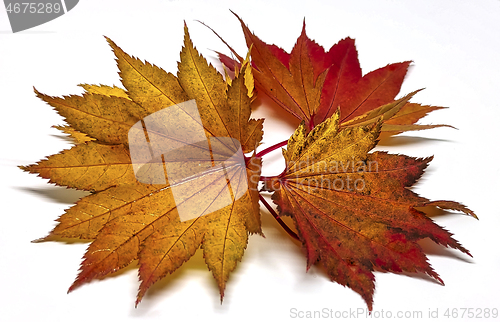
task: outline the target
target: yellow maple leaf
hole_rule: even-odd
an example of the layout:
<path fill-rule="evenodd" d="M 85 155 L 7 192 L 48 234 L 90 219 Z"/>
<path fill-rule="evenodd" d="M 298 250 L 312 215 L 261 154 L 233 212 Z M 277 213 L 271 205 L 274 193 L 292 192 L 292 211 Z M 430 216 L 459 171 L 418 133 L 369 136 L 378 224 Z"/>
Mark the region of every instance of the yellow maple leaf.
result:
<path fill-rule="evenodd" d="M 56 109 L 70 126 L 59 128 L 74 138 L 77 145 L 32 165 L 21 168 L 32 173 L 36 173 L 56 184 L 94 192 L 79 201 L 58 219 L 59 223 L 48 236 L 38 241 L 76 238 L 93 240 L 86 252 L 78 275 L 70 290 L 93 279 L 105 277 L 138 259 L 140 283 L 137 304 L 152 284 L 178 268 L 201 247 L 208 267 L 218 283 L 222 300 L 227 280 L 243 255 L 250 233 L 261 233 L 257 185 L 260 173 L 260 159 L 250 156 L 235 159 L 233 155 L 253 152 L 262 139 L 262 120 L 249 119 L 252 88 L 246 87 L 253 82 L 248 59 L 231 82 L 226 82 L 220 73 L 201 56 L 193 45 L 185 25 L 185 37 L 177 76 L 125 53 L 111 40 L 107 39 L 116 56 L 124 89 L 102 85 L 81 85 L 86 91 L 82 96 L 52 97 L 35 91 L 38 96 Z M 131 140 L 139 136 L 148 117 L 158 115 L 157 128 L 148 129 L 148 149 L 177 146 L 173 153 L 140 165 L 134 164 L 133 148 L 138 146 Z M 199 119 L 182 106 L 186 102 L 195 102 Z M 200 133 L 204 135 L 204 144 L 192 142 L 192 136 Z M 161 183 L 154 180 L 165 174 L 164 168 L 170 170 Z M 173 137 L 169 131 L 178 130 L 181 125 L 181 130 Z M 144 177 L 154 181 L 145 182 Z"/>

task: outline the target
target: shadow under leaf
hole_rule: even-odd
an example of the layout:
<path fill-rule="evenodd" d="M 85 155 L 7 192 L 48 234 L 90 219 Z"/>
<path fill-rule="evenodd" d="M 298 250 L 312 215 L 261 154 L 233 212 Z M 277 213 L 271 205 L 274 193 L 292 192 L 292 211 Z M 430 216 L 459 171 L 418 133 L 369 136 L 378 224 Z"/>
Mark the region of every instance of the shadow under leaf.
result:
<path fill-rule="evenodd" d="M 48 187 L 40 188 L 17 187 L 17 189 L 45 198 L 57 203 L 68 204 L 73 204 L 83 197 L 90 195 L 90 192 L 83 191 L 70 188 L 54 186 L 46 186 Z"/>

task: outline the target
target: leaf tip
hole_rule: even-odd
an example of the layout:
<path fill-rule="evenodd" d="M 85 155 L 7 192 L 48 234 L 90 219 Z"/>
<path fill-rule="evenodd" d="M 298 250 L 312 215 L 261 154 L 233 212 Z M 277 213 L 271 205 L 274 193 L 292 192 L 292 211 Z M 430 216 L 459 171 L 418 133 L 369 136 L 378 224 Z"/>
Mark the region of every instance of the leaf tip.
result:
<path fill-rule="evenodd" d="M 71 293 L 74 289 L 78 287 L 79 286 L 75 285 L 76 281 L 74 282 L 73 283 L 69 288 L 68 287 L 67 294 Z"/>
<path fill-rule="evenodd" d="M 135 307 L 136 309 L 142 300 L 142 296 L 138 297 L 140 296 L 138 295 L 136 300 L 135 303 Z"/>
<path fill-rule="evenodd" d="M 230 9 L 228 10 L 235 16 L 237 16 L 235 17 L 241 21 L 241 19 L 235 12 Z"/>
<path fill-rule="evenodd" d="M 50 241 L 61 241 L 62 239 L 62 237 L 54 233 L 54 230 L 53 229 L 47 236 L 38 238 L 34 240 L 31 241 L 31 243 L 40 243 Z"/>
<path fill-rule="evenodd" d="M 44 94 L 40 93 L 33 85 L 33 88 L 35 95 L 39 98 L 43 99 Z"/>
<path fill-rule="evenodd" d="M 88 278 L 82 277 L 82 271 L 80 271 L 80 273 L 68 289 L 67 294 L 71 293 L 72 292 L 83 284 L 84 284 L 90 281 Z"/>
<path fill-rule="evenodd" d="M 105 36 L 104 37 L 105 39 L 108 43 L 113 49 L 114 50 L 117 46 L 109 37 Z"/>
<path fill-rule="evenodd" d="M 39 238 L 36 239 L 31 241 L 31 243 L 39 243 L 44 242 L 50 240 L 46 238 L 50 237 L 48 236 Z"/>

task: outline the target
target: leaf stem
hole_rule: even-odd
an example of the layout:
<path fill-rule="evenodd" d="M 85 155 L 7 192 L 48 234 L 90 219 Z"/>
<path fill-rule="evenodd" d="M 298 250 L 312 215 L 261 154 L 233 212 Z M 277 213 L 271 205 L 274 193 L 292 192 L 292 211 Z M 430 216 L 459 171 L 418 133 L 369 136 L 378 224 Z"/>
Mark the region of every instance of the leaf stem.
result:
<path fill-rule="evenodd" d="M 288 142 L 288 140 L 287 140 L 280 142 L 269 147 L 261 151 L 256 154 L 256 157 L 260 158 L 265 155 L 281 147 L 286 145 Z"/>
<path fill-rule="evenodd" d="M 297 240 L 300 240 L 298 236 L 279 216 L 276 212 L 269 204 L 261 194 L 259 194 L 259 198 L 261 202 L 273 216 L 275 219 L 286 232 L 293 238 Z"/>

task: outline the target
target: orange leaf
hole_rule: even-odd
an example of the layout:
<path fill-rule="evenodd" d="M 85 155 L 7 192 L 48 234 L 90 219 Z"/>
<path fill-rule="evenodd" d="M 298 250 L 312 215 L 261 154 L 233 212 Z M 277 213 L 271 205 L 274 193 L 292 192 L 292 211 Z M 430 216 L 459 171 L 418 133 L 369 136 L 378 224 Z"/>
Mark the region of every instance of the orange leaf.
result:
<path fill-rule="evenodd" d="M 73 147 L 21 169 L 37 174 L 55 184 L 91 192 L 60 216 L 57 226 L 42 241 L 77 238 L 91 241 L 70 291 L 91 280 L 104 278 L 137 260 L 140 282 L 136 306 L 154 283 L 177 270 L 200 249 L 217 283 L 222 301 L 229 277 L 243 256 L 250 234 L 262 234 L 259 199 L 288 233 L 301 241 L 307 256 L 307 267 L 321 262 L 332 280 L 349 287 L 361 295 L 371 311 L 375 284 L 373 271 L 422 272 L 443 283 L 418 244 L 419 239 L 429 238 L 438 244 L 471 254 L 444 229 L 427 217 L 425 209 L 435 207 L 459 211 L 476 218 L 470 209 L 456 202 L 443 200 L 429 201 L 408 189 L 417 181 L 432 158 L 418 158 L 371 151 L 377 144 L 381 131 L 391 134 L 440 126 L 414 124 L 422 117 L 439 107 L 409 103 L 418 90 L 395 100 L 410 62 L 391 64 L 362 76 L 353 39 L 346 38 L 327 51 L 306 36 L 304 23 L 302 31 L 290 54 L 275 45 L 265 44 L 250 31 L 239 17 L 250 50 L 245 59 L 232 50 L 236 60 L 220 54 L 221 61 L 234 71 L 234 78 L 222 75 L 196 50 L 184 26 L 184 42 L 176 75 L 127 54 L 110 39 L 106 38 L 115 55 L 123 87 L 82 84 L 85 94 L 60 97 L 48 96 L 35 90 L 36 95 L 56 109 L 69 125 L 56 127 L 70 136 L 75 143 Z M 263 136 L 263 120 L 251 119 L 251 104 L 254 99 L 254 83 L 260 93 L 265 93 L 302 122 L 290 138 L 256 153 Z M 283 154 L 287 166 L 281 174 L 273 177 L 260 177 L 262 156 L 286 144 Z M 264 182 L 263 190 L 270 191 L 280 214 L 292 218 L 298 235 L 286 224 L 258 191 L 259 182 Z"/>
<path fill-rule="evenodd" d="M 261 229 L 257 184 L 260 173 L 260 159 L 242 154 L 254 152 L 262 138 L 262 120 L 250 119 L 253 87 L 251 69 L 246 61 L 233 80 L 227 81 L 195 50 L 185 26 L 185 38 L 177 76 L 126 54 L 111 40 L 107 39 L 115 54 L 125 90 L 103 85 L 80 85 L 87 91 L 82 96 L 52 97 L 35 91 L 39 97 L 54 107 L 70 126 L 60 128 L 75 138 L 76 146 L 22 169 L 37 174 L 59 185 L 91 191 L 90 195 L 83 198 L 58 219 L 59 223 L 48 236 L 37 241 L 57 240 L 61 238 L 76 238 L 93 240 L 86 252 L 79 273 L 69 291 L 96 278 L 102 278 L 125 267 L 135 260 L 139 261 L 139 276 L 141 281 L 137 299 L 138 304 L 152 284 L 178 268 L 193 255 L 197 249 L 202 248 L 208 269 L 212 272 L 219 286 L 221 301 L 230 274 L 242 257 L 248 241 L 248 235 L 254 233 L 262 234 Z M 142 159 L 142 154 L 150 156 L 160 154 L 162 158 L 152 157 L 146 161 L 134 162 L 134 158 Z M 175 146 L 172 154 L 158 149 Z M 143 146 L 133 140 L 145 138 Z M 157 118 L 150 122 L 153 113 Z M 186 101 L 192 105 L 181 105 Z"/>
<path fill-rule="evenodd" d="M 341 285 L 348 286 L 362 296 L 371 311 L 374 291 L 374 269 L 395 272 L 423 272 L 442 283 L 440 278 L 431 267 L 417 242 L 426 237 L 441 245 L 457 249 L 469 255 L 468 251 L 452 238 L 450 233 L 436 224 L 415 207 L 432 206 L 461 211 L 475 217 L 472 211 L 453 201 L 431 202 L 408 189 L 419 179 L 431 158 L 422 159 L 379 152 L 369 153 L 376 143 L 380 130 L 380 122 L 365 126 L 357 126 L 340 129 L 339 124 L 339 112 L 317 126 L 308 135 L 303 122 L 289 140 L 287 147 L 283 152 L 286 162 L 286 172 L 266 182 L 266 189 L 273 192 L 272 199 L 278 206 L 280 214 L 292 217 L 307 255 L 307 268 L 319 261 L 325 267 L 330 278 Z"/>
<path fill-rule="evenodd" d="M 339 107 L 341 116 L 340 123 L 347 122 L 371 112 L 380 106 L 392 103 L 399 92 L 411 61 L 391 64 L 373 71 L 363 76 L 357 55 L 354 40 L 350 38 L 343 39 L 327 51 L 306 35 L 304 22 L 302 31 L 290 54 L 275 45 L 266 44 L 250 31 L 241 18 L 235 14 L 239 20 L 248 46 L 253 48 L 251 52 L 256 87 L 259 93 L 265 93 L 284 109 L 300 120 L 304 121 L 309 130 L 331 116 Z M 412 124 L 431 111 L 442 107 L 419 109 L 415 107 L 419 104 L 413 104 L 392 119 L 384 120 L 392 126 L 383 127 L 381 131 L 398 132 L 438 127 L 443 125 L 420 126 Z M 220 61 L 231 69 L 237 62 L 227 56 L 219 53 Z M 230 49 L 241 63 L 242 58 L 228 45 Z"/>

